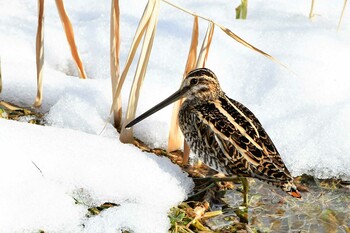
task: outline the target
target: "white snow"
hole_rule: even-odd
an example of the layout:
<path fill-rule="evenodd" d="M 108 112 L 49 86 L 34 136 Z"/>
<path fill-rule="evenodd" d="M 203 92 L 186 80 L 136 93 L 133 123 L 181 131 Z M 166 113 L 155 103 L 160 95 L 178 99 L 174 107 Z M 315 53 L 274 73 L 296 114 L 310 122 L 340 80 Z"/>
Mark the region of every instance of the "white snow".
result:
<path fill-rule="evenodd" d="M 185 198 L 191 189 L 192 183 L 185 173 L 177 166 L 173 165 L 168 158 L 162 158 L 142 152 L 133 146 L 121 144 L 116 138 L 109 138 L 92 135 L 73 130 L 39 126 L 0 119 L 1 132 L 0 137 L 2 153 L 0 167 L 0 185 L 1 189 L 0 200 L 0 208 L 4 211 L 1 215 L 0 228 L 2 232 L 16 232 L 22 230 L 37 230 L 42 229 L 49 232 L 113 232 L 106 229 L 120 230 L 129 229 L 138 232 L 164 232 L 170 227 L 166 216 L 169 209 Z M 97 217 L 86 218 L 87 208 L 103 204 L 105 202 L 112 202 L 120 205 L 109 210 Z M 74 199 L 78 200 L 81 204 L 76 204 Z"/>
<path fill-rule="evenodd" d="M 191 190 L 192 181 L 167 159 L 141 152 L 132 146 L 119 143 L 118 134 L 109 123 L 103 135 L 99 135 L 107 118 L 111 102 L 111 89 L 109 77 L 109 21 L 110 1 L 79 0 L 64 2 L 74 27 L 78 47 L 88 75 L 89 80 L 79 80 L 53 0 L 45 2 L 45 44 L 44 101 L 41 110 L 48 113 L 46 118 L 51 127 L 41 127 L 15 122 L 0 120 L 1 177 L 0 182 L 0 232 L 34 231 L 40 229 L 50 232 L 112 232 L 129 229 L 135 232 L 166 232 L 169 225 L 167 211 L 185 198 Z M 336 177 L 350 180 L 350 83 L 349 79 L 350 41 L 350 14 L 345 13 L 341 30 L 337 33 L 336 28 L 341 11 L 343 1 L 334 2 L 319 0 L 315 2 L 315 17 L 309 21 L 308 16 L 311 1 L 257 0 L 248 2 L 248 20 L 234 20 L 235 8 L 241 1 L 175 0 L 173 2 L 208 17 L 226 26 L 242 38 L 275 57 L 288 66 L 296 75 L 262 56 L 240 45 L 216 28 L 207 64 L 217 75 L 223 88 L 227 95 L 243 103 L 255 113 L 275 143 L 289 169 L 295 176 L 305 173 L 324 178 Z M 0 99 L 29 107 L 34 101 L 36 92 L 35 41 L 37 18 L 37 1 L 1 0 L 0 5 L 0 48 L 3 88 Z M 150 108 L 176 90 L 180 84 L 187 57 L 191 35 L 193 18 L 161 2 L 157 33 L 139 103 L 138 114 Z M 168 107 L 135 126 L 135 136 L 155 147 L 166 147 L 171 112 L 172 108 Z M 121 1 L 121 62 L 123 67 L 135 29 L 147 0 Z M 122 206 L 112 208 L 93 218 L 86 218 L 87 206 L 74 204 L 73 197 L 83 201 L 88 206 L 101 204 L 107 201 L 116 202 Z M 123 107 L 126 108 L 128 95 L 133 76 L 130 71 L 123 90 Z M 200 36 L 204 35 L 208 23 L 200 19 Z M 32 161 L 42 170 L 43 176 L 35 166 Z"/>

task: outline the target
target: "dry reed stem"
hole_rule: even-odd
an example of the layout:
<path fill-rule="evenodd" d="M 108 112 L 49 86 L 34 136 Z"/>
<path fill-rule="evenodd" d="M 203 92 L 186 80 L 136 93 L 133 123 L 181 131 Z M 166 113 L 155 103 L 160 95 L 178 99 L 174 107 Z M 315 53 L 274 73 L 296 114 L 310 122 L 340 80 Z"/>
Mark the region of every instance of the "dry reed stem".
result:
<path fill-rule="evenodd" d="M 120 141 L 124 143 L 133 143 L 134 139 L 133 137 L 133 133 L 132 129 L 125 129 L 126 122 L 129 122 L 135 118 L 136 110 L 138 102 L 140 91 L 145 75 L 150 55 L 152 48 L 157 26 L 159 9 L 159 0 L 150 0 L 149 2 L 154 6 L 146 29 L 144 39 L 139 58 L 129 97 L 128 105 L 125 118 L 121 132 L 120 137 Z"/>
<path fill-rule="evenodd" d="M 184 74 L 183 77 L 187 77 L 186 76 L 189 72 L 195 68 L 197 57 L 198 38 L 199 36 L 198 22 L 198 18 L 196 15 L 194 18 L 194 23 L 193 27 L 191 43 L 187 61 Z"/>
<path fill-rule="evenodd" d="M 273 61 L 280 65 L 289 70 L 289 68 L 278 60 L 274 58 L 274 57 L 259 49 L 252 45 L 235 34 L 229 29 L 221 25 L 214 22 L 218 27 L 220 27 L 222 31 L 223 31 L 229 36 L 241 44 L 247 47 L 248 48 L 252 49 L 254 51 L 259 53 Z"/>
<path fill-rule="evenodd" d="M 80 79 L 81 78 L 86 79 L 86 75 L 81 58 L 77 50 L 77 47 L 75 41 L 73 28 L 65 9 L 63 2 L 63 0 L 55 0 L 58 11 L 62 24 L 63 25 L 67 40 L 69 44 L 71 52 L 73 59 L 75 62 L 78 69 Z"/>
<path fill-rule="evenodd" d="M 2 91 L 2 76 L 1 63 L 1 57 L 0 60 L 0 95 Z"/>
<path fill-rule="evenodd" d="M 37 79 L 37 93 L 34 105 L 36 107 L 40 107 L 42 103 L 43 93 L 43 82 L 42 84 L 43 79 L 43 75 L 44 55 L 44 27 L 43 29 L 44 21 L 44 0 L 38 0 L 38 24 L 36 38 L 36 59 Z"/>
<path fill-rule="evenodd" d="M 186 141 L 184 139 L 184 145 L 183 154 L 183 158 L 182 165 L 187 165 L 189 162 L 190 148 Z"/>
<path fill-rule="evenodd" d="M 344 3 L 340 18 L 338 23 L 337 30 L 338 31 L 339 31 L 342 20 L 347 3 L 347 0 L 344 0 Z"/>
<path fill-rule="evenodd" d="M 178 116 L 179 109 L 183 102 L 183 98 L 174 103 L 172 114 L 170 127 L 168 141 L 167 151 L 170 152 L 172 151 L 179 150 L 183 144 L 184 140 L 184 138 L 181 132 L 179 127 Z M 198 17 L 195 16 L 193 26 L 191 43 L 189 51 L 186 65 L 185 70 L 183 76 L 184 79 L 188 73 L 195 68 L 197 55 L 198 37 L 199 33 L 198 32 Z"/>
<path fill-rule="evenodd" d="M 221 25 L 210 19 L 202 16 L 196 13 L 190 11 L 186 9 L 172 3 L 166 0 L 161 0 L 164 2 L 182 11 L 192 15 L 195 16 L 196 16 L 204 20 L 212 22 L 217 26 L 229 36 L 238 42 L 246 47 L 251 49 L 254 51 L 259 53 L 273 61 L 282 66 L 290 71 L 286 65 L 285 65 L 275 58 L 261 50 L 252 45 L 238 36 L 230 30 L 222 25 Z"/>
<path fill-rule="evenodd" d="M 201 68 L 205 67 L 206 59 L 207 61 L 209 51 L 213 36 L 215 26 L 213 22 L 210 21 L 208 25 L 208 28 L 204 39 L 202 45 L 197 61 L 196 68 Z"/>
<path fill-rule="evenodd" d="M 309 18 L 311 19 L 314 15 L 313 11 L 314 9 L 314 0 L 311 1 L 311 6 L 309 14 Z"/>
<path fill-rule="evenodd" d="M 112 95 L 114 94 L 118 83 L 120 70 L 119 67 L 120 42 L 120 36 L 119 27 L 120 19 L 119 0 L 111 0 L 111 8 L 110 31 L 110 67 L 112 87 Z M 121 96 L 118 96 L 116 100 L 117 102 L 117 109 L 115 109 L 113 113 L 114 115 L 114 125 L 117 129 L 121 129 L 122 112 L 121 105 Z"/>
<path fill-rule="evenodd" d="M 128 72 L 131 65 L 140 42 L 147 27 L 152 13 L 154 8 L 154 1 L 151 2 L 149 1 L 140 20 L 139 24 L 134 36 L 126 62 L 115 91 L 113 97 L 110 113 L 111 115 L 113 112 L 113 110 L 120 109 L 121 111 L 121 107 L 117 100 L 120 97 L 122 88 Z"/>

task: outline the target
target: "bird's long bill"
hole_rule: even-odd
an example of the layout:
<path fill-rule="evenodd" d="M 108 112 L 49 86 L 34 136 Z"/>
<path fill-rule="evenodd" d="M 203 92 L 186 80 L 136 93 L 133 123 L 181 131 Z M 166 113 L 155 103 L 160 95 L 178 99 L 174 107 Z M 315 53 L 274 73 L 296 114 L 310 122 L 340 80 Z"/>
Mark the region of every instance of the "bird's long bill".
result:
<path fill-rule="evenodd" d="M 125 128 L 129 128 L 153 114 L 158 111 L 172 103 L 178 100 L 182 97 L 183 97 L 186 92 L 187 92 L 189 88 L 187 87 L 185 87 L 180 89 L 174 93 L 166 99 L 161 102 L 141 115 L 132 121 L 127 124 Z"/>

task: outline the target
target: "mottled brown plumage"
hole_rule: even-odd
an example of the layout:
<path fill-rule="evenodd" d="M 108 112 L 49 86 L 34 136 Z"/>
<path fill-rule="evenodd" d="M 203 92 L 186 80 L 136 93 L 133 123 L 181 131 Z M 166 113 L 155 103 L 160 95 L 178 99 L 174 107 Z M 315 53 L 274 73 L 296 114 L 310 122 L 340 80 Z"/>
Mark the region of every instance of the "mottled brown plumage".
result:
<path fill-rule="evenodd" d="M 186 97 L 186 99 L 181 107 L 179 114 L 179 124 L 187 142 L 194 153 L 207 165 L 212 168 L 229 176 L 253 177 L 272 184 L 283 189 L 287 193 L 294 197 L 302 197 L 293 182 L 293 178 L 281 158 L 276 148 L 259 121 L 250 110 L 240 103 L 226 96 L 221 89 L 216 76 L 211 70 L 204 68 L 200 68 L 190 72 L 184 80 L 179 90 L 171 96 L 133 121 L 128 126 L 130 127 L 160 109 L 182 97 Z"/>

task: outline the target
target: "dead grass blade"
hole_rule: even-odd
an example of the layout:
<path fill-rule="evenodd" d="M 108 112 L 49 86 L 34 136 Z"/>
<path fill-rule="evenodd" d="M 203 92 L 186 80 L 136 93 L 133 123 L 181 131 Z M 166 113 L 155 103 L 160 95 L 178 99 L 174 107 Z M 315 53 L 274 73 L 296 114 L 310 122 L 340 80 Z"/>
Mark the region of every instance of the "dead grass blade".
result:
<path fill-rule="evenodd" d="M 187 61 L 184 74 L 183 76 L 185 77 L 189 72 L 195 68 L 196 61 L 197 57 L 197 50 L 199 33 L 198 24 L 198 18 L 196 15 L 194 18 L 194 23 L 193 27 L 191 43 Z"/>
<path fill-rule="evenodd" d="M 229 36 L 238 42 L 246 47 L 251 49 L 254 51 L 259 53 L 273 61 L 280 65 L 289 70 L 287 66 L 282 63 L 278 60 L 273 57 L 265 52 L 257 48 L 241 38 L 234 33 L 229 29 L 221 25 L 216 23 L 217 26 L 221 28 L 222 32 L 223 31 Z"/>
<path fill-rule="evenodd" d="M 0 101 L 0 106 L 2 106 L 6 109 L 13 111 L 19 110 L 23 108 L 20 108 L 20 107 L 10 103 L 4 101 Z"/>
<path fill-rule="evenodd" d="M 340 18 L 338 23 L 337 30 L 338 31 L 339 31 L 342 20 L 345 10 L 347 4 L 347 0 L 344 0 L 344 3 Z"/>
<path fill-rule="evenodd" d="M 2 76 L 1 63 L 1 57 L 0 60 L 0 95 L 2 91 Z"/>
<path fill-rule="evenodd" d="M 196 68 L 201 68 L 205 67 L 205 65 L 208 55 L 209 51 L 213 36 L 215 26 L 213 22 L 211 21 L 210 20 L 208 27 L 205 37 L 203 41 L 202 45 L 197 61 Z"/>
<path fill-rule="evenodd" d="M 40 107 L 42 103 L 42 99 L 43 93 L 42 95 L 43 83 L 42 85 L 43 77 L 44 53 L 44 31 L 43 27 L 44 23 L 44 0 L 38 0 L 38 24 L 36 38 L 36 59 L 37 79 L 37 93 L 34 105 L 36 107 Z"/>
<path fill-rule="evenodd" d="M 174 103 L 172 114 L 170 127 L 168 140 L 168 144 L 167 151 L 169 152 L 173 151 L 178 150 L 180 149 L 184 141 L 184 138 L 181 132 L 179 127 L 178 116 L 179 109 L 183 102 L 183 99 L 180 100 Z M 195 68 L 197 55 L 198 37 L 199 36 L 198 29 L 198 17 L 195 16 L 193 26 L 191 43 L 189 51 L 186 65 L 183 77 L 184 79 L 188 73 L 193 69 Z"/>
<path fill-rule="evenodd" d="M 125 120 L 121 132 L 120 137 L 120 141 L 124 143 L 131 143 L 134 141 L 132 129 L 125 130 L 126 122 L 129 122 L 135 118 L 136 110 L 138 102 L 139 97 L 139 93 L 143 82 L 147 67 L 155 35 L 158 20 L 159 6 L 159 0 L 150 0 L 149 3 L 153 5 L 153 9 L 145 33 L 143 44 L 141 50 L 140 55 L 135 74 L 129 97 L 128 105 Z"/>
<path fill-rule="evenodd" d="M 275 58 L 261 50 L 252 45 L 238 36 L 230 30 L 222 25 L 221 25 L 210 19 L 202 16 L 196 13 L 190 11 L 186 9 L 172 3 L 166 0 L 161 0 L 164 2 L 178 9 L 194 16 L 196 16 L 207 21 L 213 22 L 216 26 L 217 26 L 229 36 L 241 44 L 248 48 L 253 50 L 254 51 L 259 53 L 273 61 L 282 66 L 293 73 L 288 67 Z"/>
<path fill-rule="evenodd" d="M 122 111 L 121 105 L 122 104 L 117 101 L 120 96 L 123 85 L 127 74 L 131 65 L 140 42 L 148 25 L 150 18 L 154 8 L 154 2 L 150 0 L 145 8 L 143 15 L 140 20 L 139 24 L 134 36 L 130 49 L 128 56 L 126 60 L 125 66 L 121 75 L 115 92 L 114 92 L 112 104 L 110 112 L 110 114 L 112 114 L 114 110 L 121 111 Z M 105 128 L 107 124 L 107 122 L 106 121 Z"/>
<path fill-rule="evenodd" d="M 311 6 L 309 14 L 309 18 L 312 19 L 314 16 L 313 9 L 314 11 L 314 0 L 311 0 Z"/>
<path fill-rule="evenodd" d="M 73 28 L 65 9 L 63 2 L 63 0 L 55 0 L 58 11 L 66 36 L 68 42 L 70 47 L 71 53 L 76 64 L 78 69 L 80 79 L 81 78 L 86 79 L 86 74 L 83 65 L 82 61 L 78 52 L 77 47 L 75 41 Z"/>
<path fill-rule="evenodd" d="M 119 0 L 111 0 L 111 8 L 110 31 L 110 67 L 112 87 L 112 96 L 115 92 L 119 79 L 119 65 L 120 43 L 120 36 L 119 27 L 120 19 Z M 114 115 L 114 126 L 120 130 L 121 126 L 122 115 L 121 102 L 121 96 L 118 96 L 116 100 L 117 104 L 117 109 L 115 109 L 113 113 Z"/>

